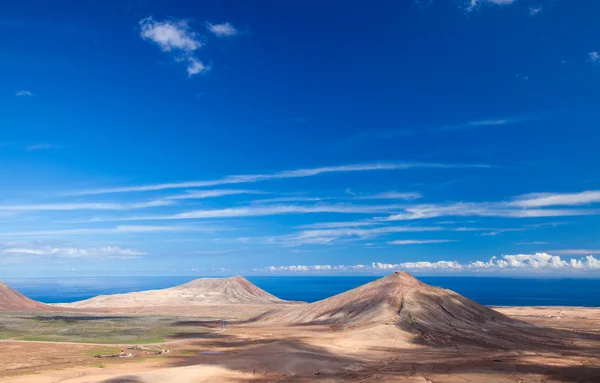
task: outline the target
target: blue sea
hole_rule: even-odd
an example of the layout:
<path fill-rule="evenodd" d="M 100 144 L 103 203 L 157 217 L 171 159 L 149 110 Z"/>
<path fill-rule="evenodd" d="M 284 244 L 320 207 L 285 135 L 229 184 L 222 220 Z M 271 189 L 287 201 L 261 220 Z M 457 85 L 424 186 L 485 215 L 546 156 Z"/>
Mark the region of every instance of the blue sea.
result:
<path fill-rule="evenodd" d="M 419 277 L 423 282 L 453 290 L 484 305 L 515 306 L 541 305 L 548 306 L 555 305 L 600 307 L 600 279 L 534 279 L 479 277 Z M 4 279 L 5 283 L 33 299 L 48 303 L 66 303 L 90 298 L 95 296 L 171 287 L 188 282 L 196 277 L 82 277 L 78 278 L 14 278 Z M 287 276 L 285 277 L 247 277 L 251 282 L 282 299 L 311 302 L 321 300 L 377 279 L 377 277 L 347 276 L 329 276 L 301 277 Z"/>

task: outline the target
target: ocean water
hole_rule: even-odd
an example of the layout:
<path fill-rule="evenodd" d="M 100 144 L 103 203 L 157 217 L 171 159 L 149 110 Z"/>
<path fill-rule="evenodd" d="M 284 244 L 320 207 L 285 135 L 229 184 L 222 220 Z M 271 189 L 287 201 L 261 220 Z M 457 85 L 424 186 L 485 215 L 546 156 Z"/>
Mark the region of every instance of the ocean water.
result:
<path fill-rule="evenodd" d="M 503 305 L 510 306 L 543 305 L 550 306 L 554 305 L 600 307 L 600 279 L 540 279 L 477 277 L 419 277 L 423 282 L 453 290 L 484 305 Z M 187 282 L 197 277 L 83 277 L 79 278 L 20 278 L 4 279 L 5 283 L 33 299 L 48 303 L 66 303 L 90 298 L 99 295 L 122 293 L 136 291 L 167 288 Z M 377 279 L 377 277 L 357 276 L 324 276 L 306 277 L 288 276 L 284 277 L 247 277 L 251 282 L 277 296 L 283 299 L 310 302 L 318 301 Z"/>

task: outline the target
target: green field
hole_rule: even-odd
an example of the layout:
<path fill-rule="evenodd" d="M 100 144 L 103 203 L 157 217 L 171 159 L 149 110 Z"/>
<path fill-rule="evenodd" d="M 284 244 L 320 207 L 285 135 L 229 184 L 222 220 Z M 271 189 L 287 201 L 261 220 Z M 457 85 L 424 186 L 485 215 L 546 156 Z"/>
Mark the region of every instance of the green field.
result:
<path fill-rule="evenodd" d="M 0 312 L 0 339 L 64 342 L 113 344 L 143 344 L 160 343 L 170 339 L 201 337 L 218 330 L 220 326 L 215 318 L 198 318 L 148 315 L 144 316 L 94 315 L 64 314 L 57 315 L 10 312 Z"/>

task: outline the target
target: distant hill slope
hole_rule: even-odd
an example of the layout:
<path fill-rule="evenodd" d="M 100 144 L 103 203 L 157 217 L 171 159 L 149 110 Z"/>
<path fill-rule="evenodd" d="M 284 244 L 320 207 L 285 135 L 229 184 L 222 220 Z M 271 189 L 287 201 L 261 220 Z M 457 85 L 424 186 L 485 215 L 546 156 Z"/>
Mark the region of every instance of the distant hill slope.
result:
<path fill-rule="evenodd" d="M 261 289 L 241 276 L 225 278 L 200 278 L 179 286 L 165 289 L 100 296 L 62 306 L 78 308 L 117 308 L 201 305 L 244 304 L 270 304 L 287 302 Z"/>
<path fill-rule="evenodd" d="M 35 311 L 57 311 L 58 309 L 40 302 L 31 299 L 27 297 L 0 281 L 0 310 L 17 311 L 22 311 L 26 312 Z"/>
<path fill-rule="evenodd" d="M 309 304 L 272 310 L 252 319 L 253 322 L 266 323 L 278 323 L 290 325 L 312 325 L 325 324 L 340 329 L 345 329 L 381 325 L 393 325 L 408 337 L 424 343 L 446 344 L 467 343 L 510 347 L 525 340 L 521 338 L 535 337 L 539 342 L 543 342 L 546 336 L 542 329 L 513 319 L 449 290 L 431 286 L 421 282 L 406 272 L 398 272 L 327 299 Z"/>

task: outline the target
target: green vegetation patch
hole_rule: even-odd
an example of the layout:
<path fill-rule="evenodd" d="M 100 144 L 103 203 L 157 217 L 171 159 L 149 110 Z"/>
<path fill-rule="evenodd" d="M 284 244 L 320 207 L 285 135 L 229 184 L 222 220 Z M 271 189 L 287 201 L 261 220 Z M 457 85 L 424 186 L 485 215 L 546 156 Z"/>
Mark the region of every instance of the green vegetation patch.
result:
<path fill-rule="evenodd" d="M 0 312 L 0 339 L 9 339 L 35 341 L 88 343 L 115 344 L 146 344 L 161 343 L 168 339 L 201 337 L 218 329 L 215 325 L 215 320 L 210 318 L 196 318 L 168 316 L 83 315 L 77 314 L 43 315 L 31 313 Z"/>

